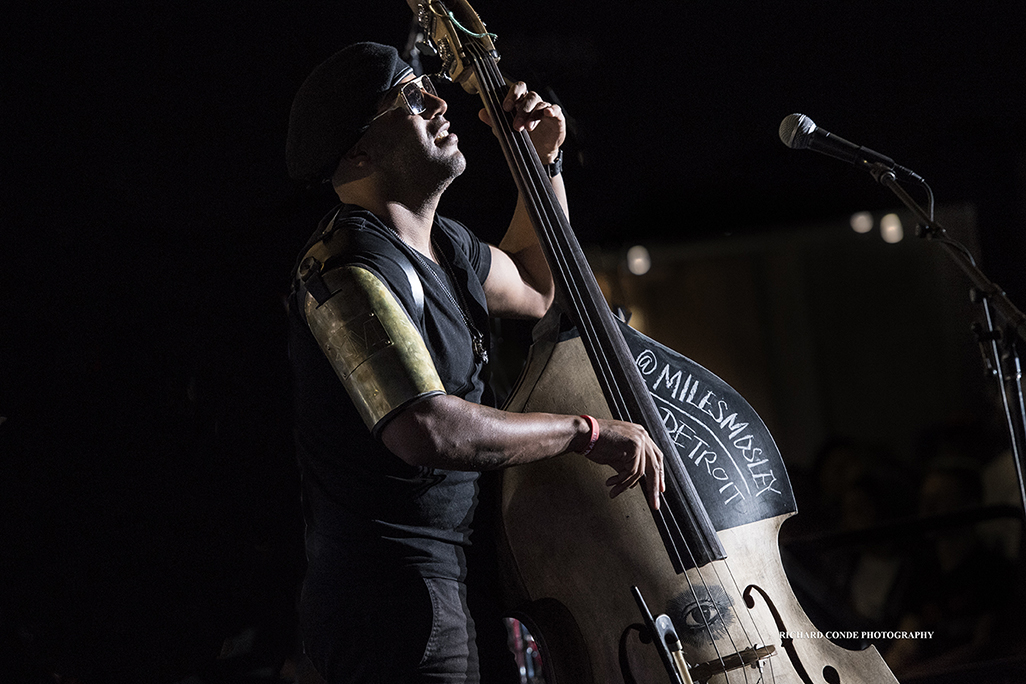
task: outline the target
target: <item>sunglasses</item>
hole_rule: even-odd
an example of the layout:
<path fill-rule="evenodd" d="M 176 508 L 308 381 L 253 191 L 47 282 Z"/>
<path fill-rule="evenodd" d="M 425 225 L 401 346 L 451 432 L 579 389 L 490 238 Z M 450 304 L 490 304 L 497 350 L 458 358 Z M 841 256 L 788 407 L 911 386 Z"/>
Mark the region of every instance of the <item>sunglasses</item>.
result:
<path fill-rule="evenodd" d="M 405 107 L 410 115 L 419 115 L 428 108 L 424 98 L 424 92 L 437 97 L 437 92 L 429 76 L 425 74 L 413 80 L 395 87 L 392 91 L 397 91 L 393 103 L 370 120 L 373 121 L 398 108 Z"/>

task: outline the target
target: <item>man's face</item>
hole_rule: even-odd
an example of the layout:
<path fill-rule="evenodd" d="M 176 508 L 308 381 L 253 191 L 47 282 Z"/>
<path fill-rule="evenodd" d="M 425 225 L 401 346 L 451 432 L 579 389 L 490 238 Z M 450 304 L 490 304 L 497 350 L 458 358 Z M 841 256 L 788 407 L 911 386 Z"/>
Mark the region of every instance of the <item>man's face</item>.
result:
<path fill-rule="evenodd" d="M 396 107 L 398 86 L 383 98 L 378 117 L 365 134 L 365 139 L 375 154 L 375 162 L 383 171 L 395 173 L 397 181 L 405 183 L 426 184 L 433 187 L 440 183 L 447 185 L 465 169 L 466 161 L 459 149 L 457 136 L 449 131 L 450 123 L 443 117 L 448 105 L 443 99 L 425 90 L 419 92 L 425 110 L 413 115 L 404 103 Z M 401 82 L 400 86 L 415 80 L 411 74 Z"/>

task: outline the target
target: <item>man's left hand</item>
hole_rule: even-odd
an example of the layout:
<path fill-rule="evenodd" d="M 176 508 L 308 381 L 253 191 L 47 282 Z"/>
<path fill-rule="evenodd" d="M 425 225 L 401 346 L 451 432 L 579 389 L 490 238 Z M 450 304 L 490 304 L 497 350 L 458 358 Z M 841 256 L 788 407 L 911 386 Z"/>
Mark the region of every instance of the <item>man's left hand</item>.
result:
<path fill-rule="evenodd" d="M 517 82 L 511 86 L 502 104 L 503 110 L 513 113 L 512 129 L 519 131 L 527 131 L 543 164 L 550 164 L 555 160 L 566 134 L 566 122 L 561 107 L 544 101 L 538 93 L 528 90 L 525 82 Z M 491 126 L 491 119 L 483 108 L 479 113 L 480 119 Z"/>

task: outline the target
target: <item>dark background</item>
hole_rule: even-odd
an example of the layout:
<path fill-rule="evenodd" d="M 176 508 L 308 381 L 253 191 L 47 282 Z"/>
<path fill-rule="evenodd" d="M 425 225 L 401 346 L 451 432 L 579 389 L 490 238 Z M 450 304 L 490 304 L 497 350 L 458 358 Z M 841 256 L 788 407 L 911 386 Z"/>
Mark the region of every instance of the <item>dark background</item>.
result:
<path fill-rule="evenodd" d="M 292 608 L 302 567 L 296 481 L 289 432 L 283 305 L 292 259 L 331 199 L 322 189 L 298 187 L 284 173 L 284 139 L 291 98 L 311 67 L 347 43 L 367 39 L 403 46 L 409 33 L 409 10 L 399 3 L 162 3 L 149 7 L 116 2 L 30 4 L 2 23 L 3 200 L 0 285 L 0 423 L 3 601 L 4 659 L 27 682 L 40 671 L 75 674 L 85 681 L 171 681 L 210 665 L 227 638 L 252 628 L 253 652 L 271 661 L 293 649 Z M 503 70 L 562 103 L 572 123 L 566 166 L 574 226 L 588 248 L 614 252 L 636 242 L 686 244 L 777 233 L 794 226 L 897 206 L 894 196 L 856 169 L 812 153 L 787 150 L 777 139 L 777 125 L 790 112 L 803 112 L 828 130 L 893 157 L 929 180 L 939 202 L 974 206 L 981 265 L 1021 309 L 1026 303 L 1026 170 L 1024 10 L 1020 2 L 811 3 L 531 2 L 475 5 L 499 40 Z M 497 241 L 515 196 L 496 145 L 475 116 L 479 103 L 451 86 L 442 92 L 471 165 L 444 200 L 443 209 Z"/>

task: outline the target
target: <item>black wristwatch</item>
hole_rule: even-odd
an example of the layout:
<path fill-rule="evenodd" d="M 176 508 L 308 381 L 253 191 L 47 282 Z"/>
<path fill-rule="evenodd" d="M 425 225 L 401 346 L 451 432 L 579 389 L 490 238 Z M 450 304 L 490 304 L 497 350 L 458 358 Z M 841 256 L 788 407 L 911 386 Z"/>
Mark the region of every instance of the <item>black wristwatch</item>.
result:
<path fill-rule="evenodd" d="M 545 165 L 547 171 L 550 178 L 553 178 L 561 174 L 562 170 L 563 152 L 561 148 L 557 154 L 557 156 L 553 162 Z"/>

